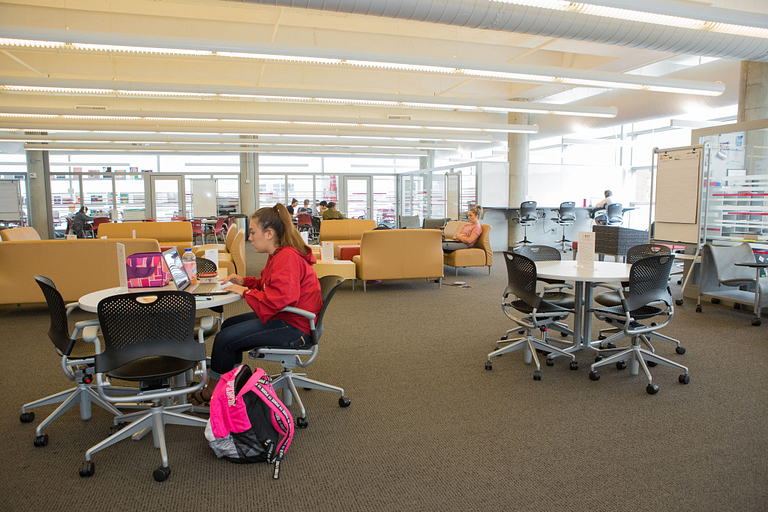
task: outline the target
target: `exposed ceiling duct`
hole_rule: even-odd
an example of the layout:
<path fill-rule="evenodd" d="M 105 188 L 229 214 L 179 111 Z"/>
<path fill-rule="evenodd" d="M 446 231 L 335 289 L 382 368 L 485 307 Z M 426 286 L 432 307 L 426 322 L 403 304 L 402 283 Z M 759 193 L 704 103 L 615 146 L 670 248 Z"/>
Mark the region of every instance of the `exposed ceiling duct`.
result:
<path fill-rule="evenodd" d="M 251 3 L 392 18 L 473 28 L 511 32 L 624 46 L 633 48 L 663 51 L 740 60 L 768 62 L 768 39 L 665 26 L 650 23 L 607 18 L 598 16 L 508 4 L 486 0 L 279 0 L 227 0 Z M 766 16 L 714 8 L 699 5 L 689 6 L 691 18 L 721 20 L 730 23 L 740 22 L 745 25 L 761 27 L 766 25 Z M 641 2 L 614 0 L 610 4 L 636 10 Z"/>

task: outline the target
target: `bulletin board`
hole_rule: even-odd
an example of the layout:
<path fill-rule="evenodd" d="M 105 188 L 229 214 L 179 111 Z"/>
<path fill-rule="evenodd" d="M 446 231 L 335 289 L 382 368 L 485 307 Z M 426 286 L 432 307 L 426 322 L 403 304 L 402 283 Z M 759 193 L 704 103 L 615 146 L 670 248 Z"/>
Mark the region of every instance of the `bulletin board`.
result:
<path fill-rule="evenodd" d="M 0 220 L 5 221 L 22 221 L 21 202 L 19 180 L 0 180 Z"/>

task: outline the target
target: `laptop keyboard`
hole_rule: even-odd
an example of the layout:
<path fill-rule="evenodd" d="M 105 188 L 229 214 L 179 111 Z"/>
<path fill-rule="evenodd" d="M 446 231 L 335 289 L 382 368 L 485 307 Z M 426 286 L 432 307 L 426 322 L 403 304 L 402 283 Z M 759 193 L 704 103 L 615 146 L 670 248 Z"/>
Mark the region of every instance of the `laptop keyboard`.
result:
<path fill-rule="evenodd" d="M 219 291 L 219 287 L 217 283 L 210 283 L 206 284 L 197 284 L 193 292 L 200 294 L 201 293 L 209 293 Z"/>

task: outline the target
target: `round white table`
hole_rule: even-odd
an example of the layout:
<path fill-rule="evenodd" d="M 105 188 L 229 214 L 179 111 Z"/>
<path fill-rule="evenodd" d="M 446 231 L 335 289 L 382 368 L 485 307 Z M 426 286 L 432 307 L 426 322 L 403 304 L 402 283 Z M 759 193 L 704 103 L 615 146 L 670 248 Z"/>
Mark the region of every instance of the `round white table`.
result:
<path fill-rule="evenodd" d="M 145 288 L 123 289 L 116 287 L 109 288 L 93 292 L 80 297 L 79 301 L 79 307 L 85 311 L 96 313 L 98 309 L 98 303 L 105 298 L 116 295 L 130 293 L 150 293 L 154 291 L 176 291 L 175 285 L 169 285 L 164 287 L 150 288 Z M 242 298 L 239 294 L 232 292 L 224 294 L 196 297 L 196 306 L 200 309 L 210 308 L 236 302 Z"/>
<path fill-rule="evenodd" d="M 595 261 L 593 269 L 578 267 L 576 261 L 570 260 L 561 260 L 559 261 L 542 261 L 536 262 L 537 274 L 538 278 L 556 279 L 574 282 L 575 292 L 574 345 L 565 351 L 572 352 L 591 347 L 590 341 L 591 333 L 591 316 L 585 312 L 592 307 L 593 292 L 591 284 L 600 282 L 615 283 L 629 280 L 631 265 L 623 263 L 613 262 Z M 590 283 L 586 287 L 585 283 Z"/>

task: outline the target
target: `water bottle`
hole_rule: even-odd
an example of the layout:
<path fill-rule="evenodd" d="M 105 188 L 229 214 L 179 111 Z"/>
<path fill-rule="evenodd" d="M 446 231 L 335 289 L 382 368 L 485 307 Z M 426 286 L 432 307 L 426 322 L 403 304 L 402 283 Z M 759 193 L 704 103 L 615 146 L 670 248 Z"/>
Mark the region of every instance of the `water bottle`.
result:
<path fill-rule="evenodd" d="M 196 257 L 193 252 L 191 248 L 186 248 L 184 254 L 182 258 L 183 264 L 188 275 L 190 279 L 193 283 L 197 281 L 197 276 Z"/>

